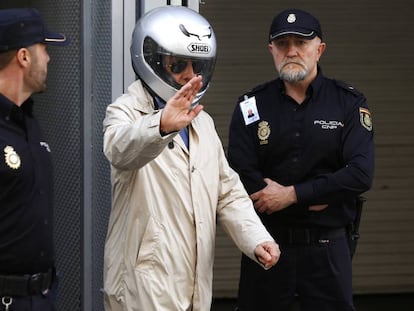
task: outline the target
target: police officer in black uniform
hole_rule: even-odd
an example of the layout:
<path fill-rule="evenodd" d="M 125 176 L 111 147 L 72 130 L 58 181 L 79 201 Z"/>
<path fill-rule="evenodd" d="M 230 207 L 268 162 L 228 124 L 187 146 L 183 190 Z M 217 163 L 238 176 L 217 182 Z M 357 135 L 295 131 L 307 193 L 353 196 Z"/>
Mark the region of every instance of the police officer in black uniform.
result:
<path fill-rule="evenodd" d="M 33 102 L 30 96 L 35 93 L 44 91 L 49 57 L 46 48 L 47 44 L 64 45 L 68 43 L 64 35 L 47 31 L 38 11 L 34 9 L 0 9 L 0 181 L 0 310 L 32 310 L 45 311 L 54 310 L 51 291 L 54 280 L 54 252 L 52 230 L 53 215 L 52 171 L 49 145 L 42 136 L 41 131 L 32 111 Z"/>
<path fill-rule="evenodd" d="M 287 311 L 294 300 L 297 296 L 304 311 L 338 311 L 353 310 L 351 258 L 347 238 L 347 228 L 356 215 L 355 203 L 358 196 L 372 186 L 374 167 L 374 146 L 371 116 L 364 95 L 346 84 L 323 76 L 318 62 L 326 47 L 323 38 L 319 21 L 309 13 L 298 9 L 287 9 L 273 19 L 270 29 L 268 47 L 280 78 L 258 86 L 241 97 L 235 109 L 230 126 L 228 155 L 231 165 L 239 174 L 263 222 L 282 248 L 279 263 L 268 271 L 262 271 L 246 256 L 242 256 L 238 301 L 238 311 Z"/>

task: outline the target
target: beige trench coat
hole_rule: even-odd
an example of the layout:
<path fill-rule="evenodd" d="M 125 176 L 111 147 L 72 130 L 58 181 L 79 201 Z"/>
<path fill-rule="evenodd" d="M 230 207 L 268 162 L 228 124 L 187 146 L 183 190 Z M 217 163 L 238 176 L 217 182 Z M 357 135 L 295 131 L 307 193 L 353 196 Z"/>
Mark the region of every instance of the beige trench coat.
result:
<path fill-rule="evenodd" d="M 128 94 L 124 94 L 108 107 L 104 124 L 104 152 L 111 165 L 112 193 L 112 207 L 105 246 L 104 273 L 105 309 L 115 311 L 187 311 L 208 311 L 211 305 L 213 266 L 215 245 L 216 223 L 220 223 L 241 251 L 255 260 L 254 249 L 261 242 L 273 240 L 258 218 L 238 176 L 229 166 L 211 117 L 205 112 L 201 112 L 192 122 L 189 128 L 190 144 L 189 153 L 180 136 L 175 133 L 162 137 L 159 132 L 160 111 L 154 110 L 153 99 L 143 87 L 140 81 L 136 81 L 128 88 Z"/>

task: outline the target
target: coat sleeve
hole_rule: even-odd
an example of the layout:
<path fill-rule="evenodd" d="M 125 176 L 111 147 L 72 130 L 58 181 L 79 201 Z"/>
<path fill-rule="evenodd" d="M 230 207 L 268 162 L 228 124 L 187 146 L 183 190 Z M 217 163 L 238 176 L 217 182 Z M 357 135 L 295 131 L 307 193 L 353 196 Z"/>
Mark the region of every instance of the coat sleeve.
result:
<path fill-rule="evenodd" d="M 264 226 L 255 211 L 252 202 L 242 184 L 238 175 L 229 165 L 225 156 L 221 143 L 220 144 L 220 157 L 219 161 L 220 169 L 219 190 L 218 215 L 218 222 L 240 250 L 249 257 L 260 264 L 256 258 L 254 252 L 255 248 L 260 244 L 266 241 L 273 241 L 273 239 Z"/>
<path fill-rule="evenodd" d="M 106 116 L 103 123 L 104 133 L 104 154 L 112 165 L 118 169 L 131 170 L 140 168 L 158 156 L 176 133 L 164 136 L 161 136 L 159 129 L 161 111 L 156 110 L 151 113 L 144 113 L 134 108 L 133 102 L 137 99 L 129 95 L 124 95 L 116 100 L 113 104 L 109 105 L 106 110 Z"/>

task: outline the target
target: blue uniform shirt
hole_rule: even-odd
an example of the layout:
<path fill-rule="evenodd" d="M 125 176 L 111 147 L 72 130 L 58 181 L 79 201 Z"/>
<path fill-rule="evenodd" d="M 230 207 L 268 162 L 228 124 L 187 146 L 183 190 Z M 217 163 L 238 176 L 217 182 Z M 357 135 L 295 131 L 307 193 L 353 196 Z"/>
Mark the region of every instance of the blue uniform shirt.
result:
<path fill-rule="evenodd" d="M 356 196 L 368 190 L 372 185 L 374 169 L 374 144 L 371 117 L 364 95 L 344 83 L 324 77 L 318 67 L 318 75 L 308 88 L 306 99 L 301 105 L 285 94 L 283 81 L 278 79 L 262 84 L 240 98 L 241 102 L 248 98 L 254 98 L 256 104 L 250 104 L 249 113 L 242 110 L 240 102 L 235 108 L 230 126 L 228 155 L 231 166 L 238 172 L 249 194 L 253 193 L 265 187 L 264 178 L 269 178 L 285 186 L 294 185 L 297 196 L 298 203 L 283 210 L 269 215 L 260 215 L 265 224 L 304 225 L 313 225 L 331 227 L 342 227 L 348 224 L 355 214 L 354 206 Z M 310 212 L 307 207 L 317 204 L 329 204 L 328 208 L 320 212 Z M 253 123 L 248 119 L 255 111 Z"/>
<path fill-rule="evenodd" d="M 42 137 L 39 126 L 32 114 L 32 100 L 28 99 L 20 108 L 0 93 L 0 274 L 23 274 L 43 272 L 54 266 L 54 258 L 52 228 L 53 215 L 52 206 L 53 197 L 52 190 L 53 180 L 49 146 Z"/>

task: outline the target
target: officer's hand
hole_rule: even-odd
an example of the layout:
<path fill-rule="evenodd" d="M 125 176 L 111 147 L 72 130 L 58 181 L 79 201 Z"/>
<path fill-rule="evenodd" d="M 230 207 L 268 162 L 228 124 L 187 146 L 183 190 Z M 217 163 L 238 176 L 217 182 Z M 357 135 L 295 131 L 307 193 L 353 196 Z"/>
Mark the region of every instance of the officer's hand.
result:
<path fill-rule="evenodd" d="M 280 257 L 280 250 L 278 244 L 277 244 L 273 241 L 267 241 L 258 245 L 255 249 L 255 255 L 259 262 L 261 262 L 266 269 L 270 268 L 274 265 L 276 264 Z"/>
<path fill-rule="evenodd" d="M 267 184 L 267 186 L 261 190 L 257 192 L 250 195 L 250 197 L 253 201 L 255 209 L 259 212 L 262 213 L 270 214 L 274 212 L 279 211 L 297 202 L 296 194 L 293 186 L 283 186 L 276 182 L 268 178 L 263 179 Z"/>
<path fill-rule="evenodd" d="M 198 105 L 191 109 L 191 105 L 196 95 L 202 86 L 202 76 L 195 76 L 180 89 L 166 104 L 162 112 L 160 123 L 160 131 L 166 133 L 178 131 L 187 126 L 200 112 L 203 108 L 203 105 Z"/>

